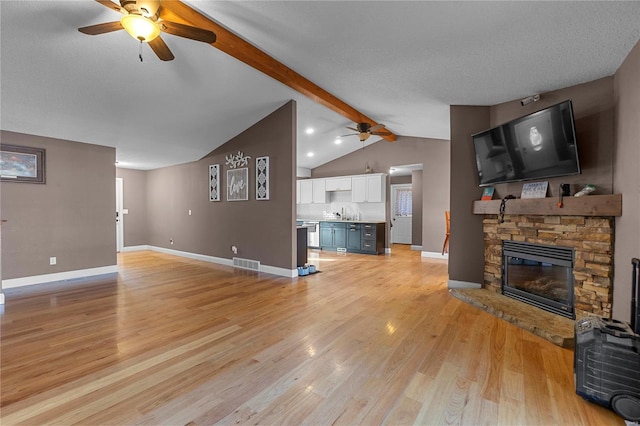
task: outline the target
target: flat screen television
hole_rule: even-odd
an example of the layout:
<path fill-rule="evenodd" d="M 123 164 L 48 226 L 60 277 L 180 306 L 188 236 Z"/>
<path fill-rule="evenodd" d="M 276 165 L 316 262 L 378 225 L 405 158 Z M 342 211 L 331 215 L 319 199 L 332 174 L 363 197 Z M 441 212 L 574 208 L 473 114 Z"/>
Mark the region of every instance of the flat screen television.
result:
<path fill-rule="evenodd" d="M 480 187 L 502 183 L 580 174 L 580 169 L 572 105 L 571 99 L 506 123 L 494 128 L 472 135 Z"/>

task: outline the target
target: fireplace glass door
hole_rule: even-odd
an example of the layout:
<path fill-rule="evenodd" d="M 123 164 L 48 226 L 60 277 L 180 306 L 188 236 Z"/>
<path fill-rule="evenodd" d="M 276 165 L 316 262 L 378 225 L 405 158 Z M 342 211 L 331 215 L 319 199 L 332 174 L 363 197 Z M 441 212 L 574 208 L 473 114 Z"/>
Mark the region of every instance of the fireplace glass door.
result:
<path fill-rule="evenodd" d="M 573 250 L 569 248 L 548 246 L 517 242 L 505 241 L 503 245 L 504 264 L 503 283 L 503 294 L 569 318 L 574 318 L 573 261 Z"/>

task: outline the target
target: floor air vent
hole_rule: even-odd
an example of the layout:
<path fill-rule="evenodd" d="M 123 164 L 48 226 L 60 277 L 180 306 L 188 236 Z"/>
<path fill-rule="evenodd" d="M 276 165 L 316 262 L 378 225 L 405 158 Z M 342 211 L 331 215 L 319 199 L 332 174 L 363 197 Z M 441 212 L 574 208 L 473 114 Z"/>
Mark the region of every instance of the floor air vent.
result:
<path fill-rule="evenodd" d="M 243 269 L 255 271 L 260 271 L 260 262 L 255 260 L 246 259 L 235 257 L 233 257 L 233 267 Z"/>

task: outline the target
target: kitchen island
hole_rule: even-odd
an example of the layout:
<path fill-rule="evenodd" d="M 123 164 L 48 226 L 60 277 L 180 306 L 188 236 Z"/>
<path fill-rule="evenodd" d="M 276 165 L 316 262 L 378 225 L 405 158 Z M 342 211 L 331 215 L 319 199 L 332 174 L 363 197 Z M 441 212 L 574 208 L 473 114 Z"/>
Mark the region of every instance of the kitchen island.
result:
<path fill-rule="evenodd" d="M 385 243 L 385 230 L 386 222 L 382 221 L 320 220 L 320 246 L 322 250 L 336 251 L 378 255 L 384 253 Z"/>

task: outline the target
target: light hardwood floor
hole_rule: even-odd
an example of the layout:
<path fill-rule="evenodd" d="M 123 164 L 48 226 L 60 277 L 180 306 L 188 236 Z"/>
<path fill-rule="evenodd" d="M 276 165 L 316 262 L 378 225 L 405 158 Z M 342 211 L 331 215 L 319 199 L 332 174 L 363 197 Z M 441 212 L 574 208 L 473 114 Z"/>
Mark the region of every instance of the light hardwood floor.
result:
<path fill-rule="evenodd" d="M 310 260 L 323 272 L 295 280 L 243 271 L 153 252 L 124 253 L 118 257 L 120 271 L 117 278 L 8 290 L 2 319 L 1 374 L 1 424 L 12 424 L 160 424 L 183 425 L 233 424 L 296 425 L 360 424 L 621 425 L 625 422 L 611 411 L 579 398 L 574 391 L 571 350 L 563 349 L 458 300 L 447 294 L 447 261 L 422 259 L 419 252 L 395 245 L 391 255 L 377 256 L 312 252 Z"/>

